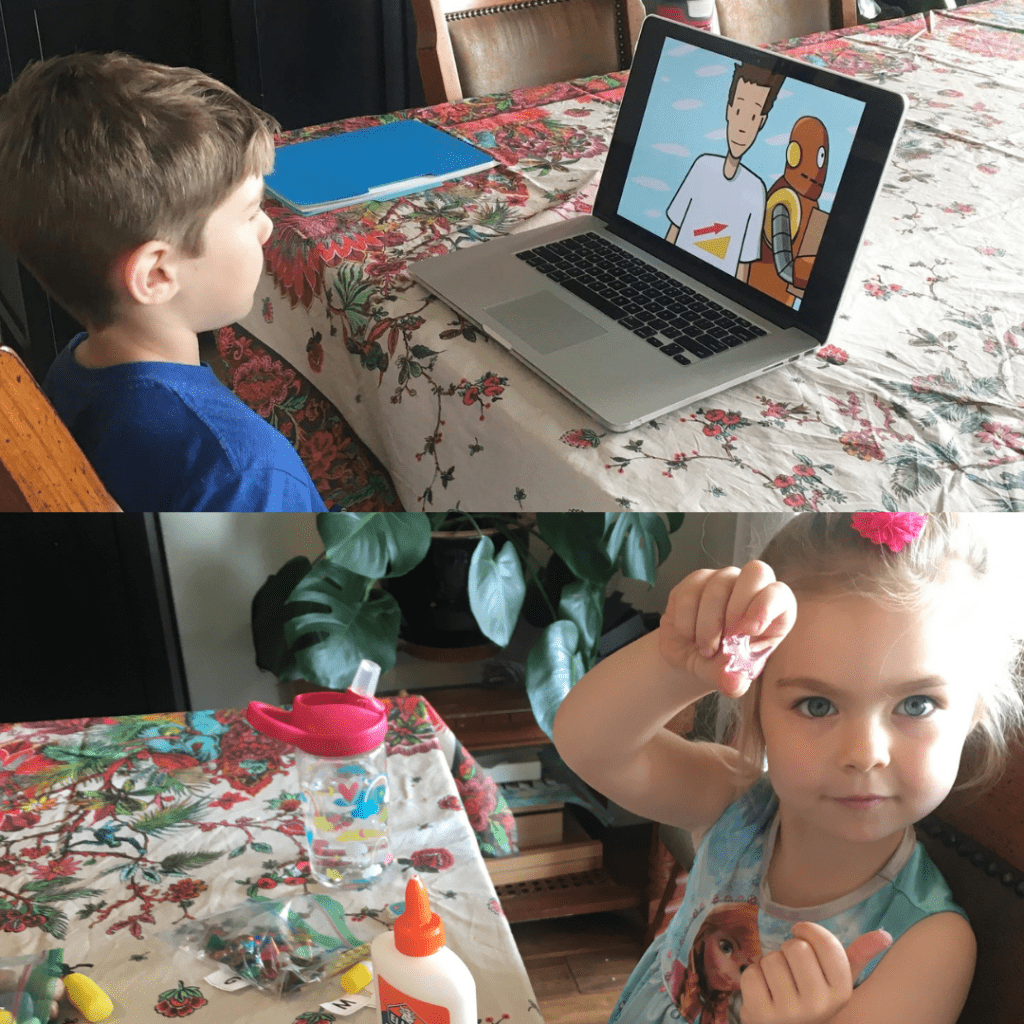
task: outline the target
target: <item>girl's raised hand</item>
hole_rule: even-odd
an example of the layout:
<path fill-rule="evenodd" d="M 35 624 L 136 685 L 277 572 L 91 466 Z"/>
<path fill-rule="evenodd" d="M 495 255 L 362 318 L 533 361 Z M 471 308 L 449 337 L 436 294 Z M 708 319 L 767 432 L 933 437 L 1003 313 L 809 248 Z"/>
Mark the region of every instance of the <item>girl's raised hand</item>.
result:
<path fill-rule="evenodd" d="M 728 697 L 737 697 L 744 693 L 768 656 L 791 629 L 796 619 L 796 599 L 788 585 L 777 581 L 770 566 L 760 561 L 750 561 L 743 568 L 731 567 L 718 570 L 704 569 L 691 573 L 671 591 L 667 607 L 661 619 L 659 648 L 663 658 L 672 666 L 704 680 Z M 749 636 L 753 663 L 749 671 L 726 671 L 731 658 L 722 648 L 723 639 L 740 635 Z"/>
<path fill-rule="evenodd" d="M 742 1007 L 740 1015 L 742 1024 L 824 1024 L 851 1000 L 855 979 L 869 962 L 892 944 L 892 937 L 882 929 L 863 934 L 844 949 L 838 938 L 819 924 L 804 921 L 793 924 L 793 938 L 786 941 L 779 950 L 766 954 L 759 962 L 748 967 L 741 976 Z"/>

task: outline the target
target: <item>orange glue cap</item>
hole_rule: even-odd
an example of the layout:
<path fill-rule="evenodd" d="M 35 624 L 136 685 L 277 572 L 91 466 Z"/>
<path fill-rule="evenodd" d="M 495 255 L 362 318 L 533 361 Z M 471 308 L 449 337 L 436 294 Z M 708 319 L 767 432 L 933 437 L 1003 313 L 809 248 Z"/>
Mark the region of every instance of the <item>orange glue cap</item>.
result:
<path fill-rule="evenodd" d="M 445 945 L 444 925 L 439 916 L 431 911 L 427 893 L 419 876 L 412 876 L 407 885 L 406 892 L 405 911 L 396 920 L 394 926 L 394 938 L 397 951 L 408 956 L 427 956 L 436 952 Z"/>

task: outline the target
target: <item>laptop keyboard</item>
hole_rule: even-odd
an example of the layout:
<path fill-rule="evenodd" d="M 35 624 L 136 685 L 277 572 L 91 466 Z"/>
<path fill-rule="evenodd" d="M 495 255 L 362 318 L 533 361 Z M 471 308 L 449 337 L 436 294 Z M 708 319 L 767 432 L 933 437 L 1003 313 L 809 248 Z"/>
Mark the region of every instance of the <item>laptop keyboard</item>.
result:
<path fill-rule="evenodd" d="M 768 332 L 593 232 L 518 252 L 516 256 L 682 365 L 686 365 L 744 343 Z"/>

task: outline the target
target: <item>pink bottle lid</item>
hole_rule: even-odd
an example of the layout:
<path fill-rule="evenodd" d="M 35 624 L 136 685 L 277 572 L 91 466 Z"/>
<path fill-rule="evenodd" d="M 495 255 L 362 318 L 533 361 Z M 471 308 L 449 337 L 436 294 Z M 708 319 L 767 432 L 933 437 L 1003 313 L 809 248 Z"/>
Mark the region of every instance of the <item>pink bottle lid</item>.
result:
<path fill-rule="evenodd" d="M 340 757 L 367 753 L 382 743 L 387 730 L 387 713 L 381 700 L 347 690 L 340 692 L 316 692 L 297 695 L 291 712 L 266 703 L 254 701 L 247 706 L 246 718 L 253 727 L 264 734 L 283 741 L 315 756 Z"/>

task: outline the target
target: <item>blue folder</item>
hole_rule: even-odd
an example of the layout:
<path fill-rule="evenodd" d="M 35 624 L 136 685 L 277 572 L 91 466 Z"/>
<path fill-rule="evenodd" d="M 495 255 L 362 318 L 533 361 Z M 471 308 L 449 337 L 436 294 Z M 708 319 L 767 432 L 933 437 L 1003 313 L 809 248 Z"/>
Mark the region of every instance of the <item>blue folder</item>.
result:
<path fill-rule="evenodd" d="M 446 180 L 496 166 L 498 161 L 482 150 L 439 129 L 416 120 L 403 120 L 292 144 L 276 149 L 274 171 L 265 178 L 266 190 L 300 214 L 312 214 L 353 205 L 370 200 L 382 200 L 428 189 Z"/>

